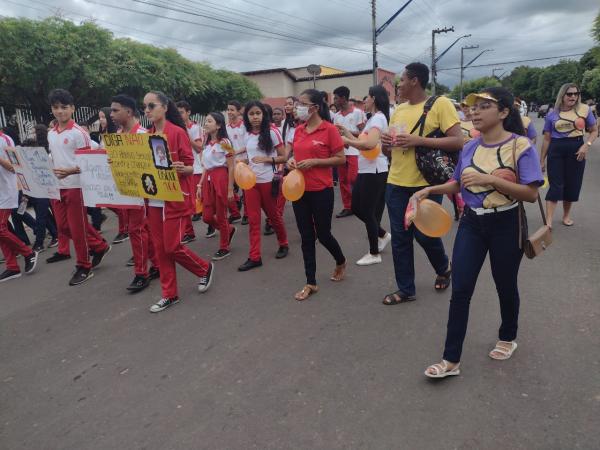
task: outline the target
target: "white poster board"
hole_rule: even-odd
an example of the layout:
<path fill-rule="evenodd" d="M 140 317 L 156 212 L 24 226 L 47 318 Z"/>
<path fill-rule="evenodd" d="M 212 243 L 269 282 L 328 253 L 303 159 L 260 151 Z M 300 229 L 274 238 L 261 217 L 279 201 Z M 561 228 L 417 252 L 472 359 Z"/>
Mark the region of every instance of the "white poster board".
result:
<path fill-rule="evenodd" d="M 80 178 L 84 202 L 84 205 L 90 207 L 106 207 L 127 208 L 143 206 L 145 201 L 141 198 L 137 198 L 121 195 L 118 191 L 114 181 L 108 160 L 106 150 L 102 149 L 94 150 L 79 150 L 75 152 L 78 167 L 81 171 Z"/>
<path fill-rule="evenodd" d="M 19 187 L 25 195 L 35 198 L 60 199 L 60 193 L 58 181 L 53 171 L 53 166 L 46 150 L 42 147 L 16 147 L 13 149 L 6 149 L 7 155 L 15 170 Z"/>

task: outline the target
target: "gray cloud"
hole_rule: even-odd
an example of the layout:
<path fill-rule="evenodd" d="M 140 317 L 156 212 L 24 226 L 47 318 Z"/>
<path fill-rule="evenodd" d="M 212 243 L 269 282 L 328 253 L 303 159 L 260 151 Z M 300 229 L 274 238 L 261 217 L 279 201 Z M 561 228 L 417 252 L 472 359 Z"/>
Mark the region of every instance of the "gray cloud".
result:
<path fill-rule="evenodd" d="M 76 22 L 92 18 L 101 26 L 110 29 L 117 36 L 125 36 L 144 42 L 176 48 L 189 59 L 210 62 L 214 67 L 240 71 L 280 67 L 297 67 L 313 63 L 327 65 L 346 70 L 362 70 L 371 66 L 370 2 L 363 0 L 314 0 L 273 2 L 269 0 L 172 0 L 168 2 L 157 0 L 142 0 L 165 6 L 154 7 L 132 1 L 102 0 L 100 5 L 77 0 L 1 0 L 4 15 L 41 18 L 60 12 L 63 16 Z M 405 63 L 415 60 L 430 61 L 431 29 L 453 25 L 456 32 L 436 36 L 439 53 L 461 35 L 472 34 L 470 38 L 461 41 L 439 61 L 438 68 L 459 66 L 460 46 L 478 44 L 481 49 L 495 49 L 478 59 L 477 64 L 519 60 L 583 52 L 593 45 L 588 32 L 599 7 L 588 0 L 500 0 L 414 0 L 389 28 L 379 36 L 380 67 L 399 72 Z M 378 26 L 391 16 L 404 1 L 380 0 L 378 4 Z M 458 82 L 458 71 L 440 71 L 439 81 L 452 86 Z M 469 68 L 465 74 L 467 79 L 490 74 L 493 68 Z M 239 23 L 241 27 L 200 17 L 194 14 L 209 15 L 221 20 Z M 280 34 L 275 37 L 251 28 L 258 28 Z M 139 13 L 114 9 L 111 5 L 134 10 Z M 547 65 L 557 61 L 549 60 L 529 65 Z M 166 7 L 181 9 L 187 13 L 170 12 Z M 503 68 L 508 72 L 516 65 L 506 63 Z M 184 23 L 165 19 L 169 17 L 188 21 Z M 478 51 L 470 50 L 467 57 L 475 57 Z M 144 15 L 138 12 L 153 13 L 159 17 Z"/>

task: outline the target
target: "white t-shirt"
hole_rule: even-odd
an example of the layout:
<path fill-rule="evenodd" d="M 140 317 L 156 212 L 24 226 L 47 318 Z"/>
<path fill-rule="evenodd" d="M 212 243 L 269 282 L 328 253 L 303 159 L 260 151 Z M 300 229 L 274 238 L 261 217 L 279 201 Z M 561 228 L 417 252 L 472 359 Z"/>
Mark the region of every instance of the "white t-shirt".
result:
<path fill-rule="evenodd" d="M 272 163 L 253 163 L 251 159 L 257 156 L 277 157 L 277 148 L 283 145 L 283 141 L 279 132 L 276 128 L 271 128 L 270 133 L 273 144 L 273 149 L 268 153 L 259 149 L 259 134 L 248 132 L 246 135 L 246 139 L 245 146 L 249 162 L 249 166 L 256 176 L 256 183 L 264 183 L 271 182 L 274 174 Z"/>
<path fill-rule="evenodd" d="M 226 128 L 229 140 L 231 143 L 236 153 L 236 160 L 243 160 L 247 158 L 245 152 L 237 153 L 245 148 L 246 129 L 242 120 L 235 126 L 227 125 Z"/>
<path fill-rule="evenodd" d="M 91 148 L 91 140 L 89 134 L 72 120 L 71 120 L 65 129 L 61 131 L 58 130 L 58 125 L 49 130 L 48 135 L 49 148 L 52 156 L 53 162 L 55 168 L 68 168 L 77 166 L 75 155 L 75 150 L 86 150 Z M 74 174 L 58 180 L 60 189 L 66 189 L 81 188 L 80 179 L 79 174 Z"/>
<path fill-rule="evenodd" d="M 17 179 L 16 174 L 0 166 L 0 209 L 13 209 L 18 207 L 18 196 Z M 5 151 L 5 148 L 10 147 L 14 147 L 14 143 L 11 137 L 5 134 L 0 131 L 0 157 L 9 161 L 11 161 Z"/>
<path fill-rule="evenodd" d="M 226 139 L 224 139 L 219 142 L 209 141 L 204 148 L 203 153 L 202 162 L 204 169 L 208 170 L 219 167 L 227 167 L 227 155 L 233 155 L 234 149 L 230 141 Z"/>
<path fill-rule="evenodd" d="M 333 120 L 334 124 L 338 124 L 343 126 L 351 132 L 354 133 L 360 132 L 358 126 L 365 123 L 365 118 L 364 113 L 362 110 L 352 107 L 345 115 L 341 111 L 335 114 Z M 351 146 L 343 149 L 346 156 L 359 156 L 359 150 Z"/>
<path fill-rule="evenodd" d="M 388 171 L 388 158 L 381 152 L 375 160 L 370 160 L 364 157 L 361 152 L 358 161 L 358 173 L 382 173 Z M 368 120 L 363 131 L 363 132 L 368 134 L 369 130 L 378 129 L 380 133 L 386 133 L 388 130 L 388 122 L 385 116 L 382 112 L 377 112 Z"/>
<path fill-rule="evenodd" d="M 195 122 L 192 122 L 186 126 L 188 135 L 191 142 L 202 142 L 203 134 L 200 125 Z M 193 174 L 202 174 L 202 153 L 197 151 L 192 145 L 192 150 L 194 155 Z"/>

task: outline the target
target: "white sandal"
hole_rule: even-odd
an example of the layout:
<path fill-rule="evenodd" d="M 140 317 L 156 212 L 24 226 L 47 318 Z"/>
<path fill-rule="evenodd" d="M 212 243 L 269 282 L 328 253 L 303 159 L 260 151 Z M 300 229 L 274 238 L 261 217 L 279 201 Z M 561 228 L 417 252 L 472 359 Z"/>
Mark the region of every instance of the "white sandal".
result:
<path fill-rule="evenodd" d="M 426 377 L 433 378 L 444 378 L 448 376 L 454 376 L 460 374 L 460 363 L 456 364 L 456 365 L 453 369 L 449 370 L 448 365 L 448 361 L 442 359 L 442 363 L 433 364 L 426 369 L 424 373 Z M 435 371 L 435 373 L 430 373 L 428 369 L 433 368 Z"/>
<path fill-rule="evenodd" d="M 489 353 L 489 357 L 495 360 L 506 360 L 510 358 L 519 345 L 514 341 L 509 342 L 507 341 L 498 341 L 494 349 Z M 500 346 L 501 343 L 510 344 L 510 349 L 503 346 Z M 499 354 L 499 356 L 494 354 Z"/>

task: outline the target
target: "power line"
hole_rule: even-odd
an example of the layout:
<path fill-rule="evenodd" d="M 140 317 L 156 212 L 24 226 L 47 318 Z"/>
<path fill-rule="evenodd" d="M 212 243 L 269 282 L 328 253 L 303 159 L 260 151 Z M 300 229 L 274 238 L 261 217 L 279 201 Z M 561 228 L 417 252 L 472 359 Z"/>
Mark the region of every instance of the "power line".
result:
<path fill-rule="evenodd" d="M 577 53 L 575 54 L 571 54 L 563 55 L 548 57 L 528 59 L 511 61 L 500 62 L 496 62 L 488 64 L 472 65 L 468 67 L 470 68 L 483 67 L 487 67 L 499 65 L 506 65 L 519 63 L 526 62 L 530 62 L 546 60 L 554 59 L 571 57 L 580 56 L 584 55 L 586 53 Z M 436 69 L 438 71 L 459 70 L 461 67 L 453 67 L 449 68 Z"/>

